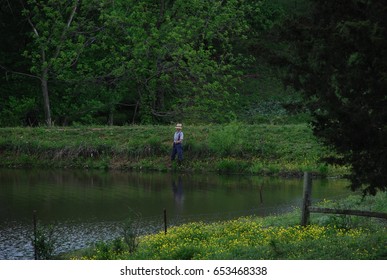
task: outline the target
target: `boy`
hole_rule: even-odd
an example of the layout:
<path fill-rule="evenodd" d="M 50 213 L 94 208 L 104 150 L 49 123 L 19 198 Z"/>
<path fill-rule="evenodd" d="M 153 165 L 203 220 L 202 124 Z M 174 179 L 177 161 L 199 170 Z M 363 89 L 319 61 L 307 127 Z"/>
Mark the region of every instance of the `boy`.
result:
<path fill-rule="evenodd" d="M 174 137 L 173 148 L 171 156 L 171 160 L 174 161 L 175 159 L 176 153 L 178 156 L 178 163 L 181 163 L 183 159 L 183 153 L 182 142 L 184 138 L 184 135 L 182 131 L 182 124 L 178 123 L 175 128 L 176 128 L 176 133 L 175 131 Z"/>

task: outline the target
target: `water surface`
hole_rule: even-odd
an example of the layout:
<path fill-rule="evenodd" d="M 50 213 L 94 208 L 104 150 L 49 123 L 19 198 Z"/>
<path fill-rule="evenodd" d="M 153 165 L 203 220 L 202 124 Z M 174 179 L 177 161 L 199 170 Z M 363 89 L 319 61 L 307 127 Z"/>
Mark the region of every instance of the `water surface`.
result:
<path fill-rule="evenodd" d="M 160 173 L 134 173 L 62 170 L 14 170 L 0 169 L 0 259 L 33 259 L 33 252 L 31 244 L 33 211 L 35 210 L 40 224 L 53 225 L 58 242 L 56 248 L 57 253 L 84 247 L 96 241 L 112 239 L 120 235 L 123 222 L 129 218 L 135 219 L 142 233 L 162 231 L 164 227 L 163 214 L 165 208 L 169 226 L 192 221 L 211 221 L 224 220 L 249 215 L 265 216 L 270 214 L 287 212 L 301 205 L 303 179 L 284 179 L 250 176 L 223 176 L 211 174 L 203 175 Z M 314 200 L 344 197 L 349 194 L 344 180 L 329 180 L 314 180 L 312 195 Z"/>

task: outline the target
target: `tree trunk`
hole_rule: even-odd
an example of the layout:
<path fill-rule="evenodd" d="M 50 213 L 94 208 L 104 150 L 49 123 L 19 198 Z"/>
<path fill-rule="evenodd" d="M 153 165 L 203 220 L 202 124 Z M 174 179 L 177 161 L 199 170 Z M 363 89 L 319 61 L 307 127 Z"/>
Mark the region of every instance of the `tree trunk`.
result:
<path fill-rule="evenodd" d="M 47 126 L 50 127 L 52 126 L 51 114 L 49 97 L 48 84 L 47 78 L 48 70 L 46 67 L 43 71 L 41 80 L 41 84 L 43 96 L 45 117 L 45 121 Z"/>
<path fill-rule="evenodd" d="M 153 108 L 157 111 L 163 111 L 164 109 L 164 90 L 161 83 L 160 78 L 162 74 L 163 70 L 163 66 L 160 58 L 157 61 L 157 71 L 158 73 L 156 83 L 156 93 L 155 108 Z"/>
<path fill-rule="evenodd" d="M 155 110 L 158 111 L 164 111 L 164 103 L 165 105 L 164 98 L 164 90 L 158 85 L 157 84 L 156 95 L 156 106 Z"/>
<path fill-rule="evenodd" d="M 137 112 L 140 102 L 141 101 L 137 101 L 136 104 L 133 116 L 132 123 L 133 124 L 135 124 L 135 121 Z"/>
<path fill-rule="evenodd" d="M 108 120 L 108 124 L 109 126 L 113 126 L 114 122 L 114 105 L 110 105 L 109 112 Z"/>

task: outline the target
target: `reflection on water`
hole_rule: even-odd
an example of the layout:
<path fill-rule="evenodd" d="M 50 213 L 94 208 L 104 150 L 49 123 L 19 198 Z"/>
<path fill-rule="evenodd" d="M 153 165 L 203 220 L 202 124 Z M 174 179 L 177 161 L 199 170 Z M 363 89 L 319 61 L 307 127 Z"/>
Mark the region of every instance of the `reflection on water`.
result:
<path fill-rule="evenodd" d="M 30 239 L 32 230 L 32 212 L 36 209 L 39 220 L 42 224 L 55 224 L 55 233 L 60 242 L 57 246 L 57 253 L 84 247 L 98 240 L 106 240 L 114 238 L 120 234 L 122 222 L 129 217 L 140 217 L 142 233 L 154 232 L 163 230 L 163 209 L 167 210 L 169 226 L 196 220 L 209 221 L 223 220 L 248 215 L 264 216 L 288 211 L 300 205 L 302 197 L 302 179 L 284 179 L 248 176 L 232 176 L 150 173 L 126 173 L 114 172 L 39 170 L 10 170 L 0 169 L 0 259 L 29 259 L 33 257 Z M 342 197 L 348 194 L 343 180 L 316 180 L 313 185 L 312 198 L 317 199 Z"/>
<path fill-rule="evenodd" d="M 176 209 L 176 213 L 178 214 L 183 211 L 182 210 L 184 201 L 184 196 L 183 185 L 181 176 L 178 176 L 177 180 L 175 177 L 172 181 L 172 188 L 174 196 L 174 200 Z"/>

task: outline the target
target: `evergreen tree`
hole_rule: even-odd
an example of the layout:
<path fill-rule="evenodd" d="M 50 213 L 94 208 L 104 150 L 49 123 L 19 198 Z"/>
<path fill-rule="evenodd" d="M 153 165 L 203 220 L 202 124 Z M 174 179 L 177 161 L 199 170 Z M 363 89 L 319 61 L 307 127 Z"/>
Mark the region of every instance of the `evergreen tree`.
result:
<path fill-rule="evenodd" d="M 387 187 L 387 30 L 387 6 L 384 0 L 354 0 L 332 1 L 314 0 L 311 17 L 302 17 L 288 25 L 288 31 L 292 33 L 296 54 L 291 61 L 290 79 L 297 88 L 303 91 L 308 101 L 308 106 L 314 117 L 313 128 L 316 135 L 337 151 L 338 156 L 328 159 L 331 163 L 351 166 L 349 178 L 352 190 L 361 189 L 364 194 L 374 194 L 379 190 L 385 191 Z"/>

